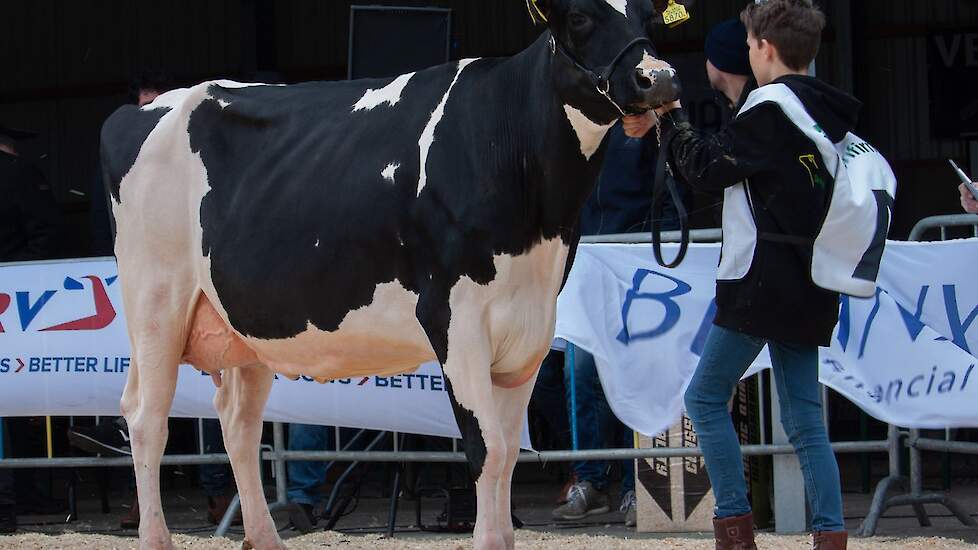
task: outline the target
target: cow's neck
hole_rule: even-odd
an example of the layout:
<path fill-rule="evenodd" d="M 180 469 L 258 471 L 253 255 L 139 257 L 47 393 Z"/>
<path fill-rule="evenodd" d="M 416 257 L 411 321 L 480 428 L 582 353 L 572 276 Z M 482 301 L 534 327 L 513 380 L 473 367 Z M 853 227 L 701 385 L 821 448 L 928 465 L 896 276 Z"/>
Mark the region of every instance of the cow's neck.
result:
<path fill-rule="evenodd" d="M 514 129 L 520 136 L 511 142 L 514 147 L 522 147 L 532 153 L 524 158 L 521 167 L 528 218 L 536 227 L 527 228 L 531 231 L 539 229 L 545 239 L 560 235 L 570 244 L 583 206 L 597 182 L 605 150 L 603 143 L 605 136 L 611 125 L 603 125 L 592 122 L 579 108 L 559 95 L 551 72 L 554 59 L 549 40 L 549 33 L 545 33 L 534 44 L 501 66 L 499 70 L 514 71 L 509 77 L 498 80 L 509 84 L 516 82 L 525 122 Z"/>

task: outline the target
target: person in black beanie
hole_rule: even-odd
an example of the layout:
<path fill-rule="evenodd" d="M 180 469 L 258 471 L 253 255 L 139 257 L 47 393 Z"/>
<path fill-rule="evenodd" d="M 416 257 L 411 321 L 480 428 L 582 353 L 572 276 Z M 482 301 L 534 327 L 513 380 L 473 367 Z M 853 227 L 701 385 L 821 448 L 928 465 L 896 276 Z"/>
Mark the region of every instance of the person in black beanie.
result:
<path fill-rule="evenodd" d="M 749 59 L 749 49 L 746 42 L 747 30 L 739 19 L 730 19 L 713 27 L 707 37 L 705 45 L 706 60 L 706 70 L 711 87 L 719 93 L 718 101 L 727 111 L 729 119 L 746 98 L 757 86 L 752 74 Z"/>

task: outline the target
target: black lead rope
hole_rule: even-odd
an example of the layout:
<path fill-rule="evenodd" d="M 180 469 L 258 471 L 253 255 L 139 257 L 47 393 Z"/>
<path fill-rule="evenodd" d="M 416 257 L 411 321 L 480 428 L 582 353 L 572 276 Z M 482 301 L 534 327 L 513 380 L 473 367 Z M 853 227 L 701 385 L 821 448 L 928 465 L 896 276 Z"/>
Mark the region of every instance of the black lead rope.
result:
<path fill-rule="evenodd" d="M 653 250 L 656 261 L 662 266 L 670 269 L 679 266 L 684 259 L 688 249 L 689 241 L 689 229 L 688 214 L 679 194 L 676 181 L 672 174 L 667 162 L 672 135 L 669 138 L 661 141 L 658 153 L 654 184 L 651 217 Z M 677 212 L 681 234 L 680 248 L 674 260 L 667 264 L 663 258 L 661 247 L 662 220 L 664 216 L 664 200 L 667 189 Z"/>

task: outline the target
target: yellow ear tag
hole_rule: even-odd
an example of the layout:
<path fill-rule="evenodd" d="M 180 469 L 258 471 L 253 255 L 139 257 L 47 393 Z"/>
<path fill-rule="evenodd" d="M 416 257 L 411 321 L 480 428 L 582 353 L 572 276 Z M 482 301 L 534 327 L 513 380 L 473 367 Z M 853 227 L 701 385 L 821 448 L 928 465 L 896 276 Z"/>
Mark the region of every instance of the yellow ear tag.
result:
<path fill-rule="evenodd" d="M 662 14 L 664 22 L 669 28 L 673 28 L 686 22 L 692 18 L 684 5 L 678 3 L 674 0 L 670 0 L 667 7 Z"/>

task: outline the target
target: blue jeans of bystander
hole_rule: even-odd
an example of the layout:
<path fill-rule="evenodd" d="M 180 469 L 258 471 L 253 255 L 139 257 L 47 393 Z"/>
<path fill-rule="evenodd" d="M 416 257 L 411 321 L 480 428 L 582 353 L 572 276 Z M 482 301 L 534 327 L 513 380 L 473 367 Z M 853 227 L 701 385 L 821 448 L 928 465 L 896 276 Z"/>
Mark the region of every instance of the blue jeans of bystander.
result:
<path fill-rule="evenodd" d="M 571 404 L 576 403 L 578 445 L 580 449 L 597 449 L 608 448 L 609 442 L 613 447 L 630 448 L 634 447 L 634 436 L 632 431 L 621 424 L 610 409 L 599 378 L 593 356 L 582 349 L 574 348 L 574 385 L 570 380 L 570 369 L 564 369 L 564 376 L 569 414 L 574 414 L 574 408 Z M 572 466 L 578 482 L 589 481 L 598 491 L 605 491 L 608 485 L 607 473 L 608 461 L 577 461 Z M 621 492 L 622 496 L 635 488 L 634 465 L 633 461 L 622 461 L 623 477 Z M 570 397 L 573 390 L 575 394 L 573 401 Z"/>
<path fill-rule="evenodd" d="M 289 461 L 287 466 L 288 470 L 288 499 L 292 502 L 314 506 L 325 500 L 325 496 L 316 490 L 326 482 L 326 462 Z M 302 450 L 315 451 L 332 450 L 335 445 L 334 427 L 298 424 L 289 424 L 289 450 Z"/>

